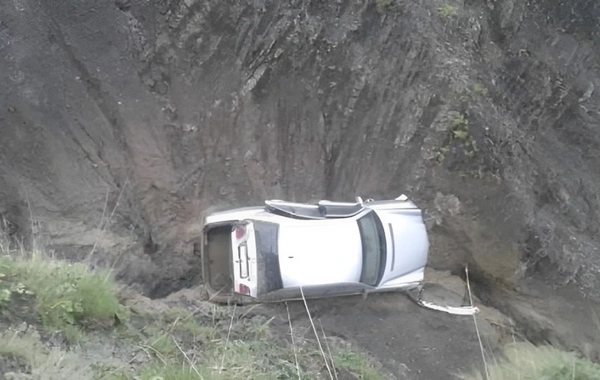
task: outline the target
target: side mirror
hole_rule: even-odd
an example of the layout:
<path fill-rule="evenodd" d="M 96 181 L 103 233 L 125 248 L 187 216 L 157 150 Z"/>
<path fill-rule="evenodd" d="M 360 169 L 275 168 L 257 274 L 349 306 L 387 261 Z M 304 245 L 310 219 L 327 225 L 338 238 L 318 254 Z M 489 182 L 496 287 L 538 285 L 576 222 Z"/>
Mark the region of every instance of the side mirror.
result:
<path fill-rule="evenodd" d="M 355 199 L 357 203 L 362 205 L 363 203 L 363 201 L 361 197 L 360 196 L 356 196 Z"/>

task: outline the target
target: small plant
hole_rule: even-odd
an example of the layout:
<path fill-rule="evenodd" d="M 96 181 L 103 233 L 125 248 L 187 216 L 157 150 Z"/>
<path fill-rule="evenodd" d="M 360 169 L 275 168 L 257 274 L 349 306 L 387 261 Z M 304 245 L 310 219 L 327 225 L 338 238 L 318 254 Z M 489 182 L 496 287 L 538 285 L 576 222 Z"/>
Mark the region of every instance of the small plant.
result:
<path fill-rule="evenodd" d="M 379 13 L 384 13 L 387 8 L 393 4 L 394 0 L 376 0 L 376 8 Z"/>
<path fill-rule="evenodd" d="M 458 14 L 458 10 L 457 6 L 448 3 L 441 6 L 437 9 L 438 13 L 441 17 L 445 19 L 449 19 L 457 16 Z"/>
<path fill-rule="evenodd" d="M 155 323 L 154 330 L 155 334 L 160 333 L 165 330 L 178 334 L 188 340 L 192 340 L 195 342 L 208 342 L 220 336 L 220 331 L 216 327 L 216 326 L 201 324 L 197 321 L 192 313 L 181 308 L 173 307 L 158 316 L 158 318 Z"/>
<path fill-rule="evenodd" d="M 469 128 L 469 121 L 465 113 L 453 112 L 452 115 L 451 124 L 448 132 L 449 134 L 449 140 L 446 145 L 436 150 L 434 158 L 438 164 L 442 164 L 450 152 L 456 152 L 459 147 L 463 152 L 467 157 L 473 158 L 480 151 L 476 141 L 470 133 Z"/>
<path fill-rule="evenodd" d="M 483 95 L 483 96 L 487 95 L 488 91 L 486 87 L 479 83 L 476 83 L 473 88 L 474 91 L 476 95 Z"/>
<path fill-rule="evenodd" d="M 26 288 L 25 285 L 19 282 L 14 282 L 6 281 L 6 275 L 2 272 L 2 268 L 0 265 L 0 307 L 4 308 L 12 301 L 14 297 L 24 295 L 33 295 L 34 293 Z"/>
<path fill-rule="evenodd" d="M 22 336 L 16 332 L 6 331 L 0 337 L 0 357 L 22 360 L 29 364 L 34 360 L 36 355 L 40 354 L 42 347 L 39 337 L 32 334 L 27 334 L 26 336 Z"/>
<path fill-rule="evenodd" d="M 469 132 L 469 122 L 465 115 L 466 114 L 456 113 L 454 118 L 452 122 L 451 131 L 452 138 L 462 143 L 465 153 L 468 157 L 473 158 L 479 151 L 476 140 L 473 138 Z"/>
<path fill-rule="evenodd" d="M 450 150 L 449 147 L 445 146 L 445 147 L 440 148 L 436 151 L 435 160 L 440 164 L 445 160 L 446 156 Z"/>
<path fill-rule="evenodd" d="M 370 363 L 367 356 L 361 353 L 348 349 L 349 348 L 336 347 L 334 350 L 334 360 L 336 368 L 343 369 L 354 376 L 359 379 L 381 380 L 385 379 L 381 373 L 375 368 Z"/>
<path fill-rule="evenodd" d="M 475 157 L 475 156 L 479 151 L 479 147 L 478 149 L 477 143 L 475 139 L 472 138 L 468 141 L 467 146 L 466 155 L 469 157 Z"/>
<path fill-rule="evenodd" d="M 469 135 L 469 124 L 464 114 L 456 113 L 454 118 L 452 122 L 452 127 L 451 129 L 453 137 L 458 140 L 464 141 L 468 139 Z"/>
<path fill-rule="evenodd" d="M 151 352 L 163 362 L 165 363 L 171 359 L 177 358 L 178 354 L 178 350 L 175 344 L 172 339 L 172 337 L 168 332 L 156 337 L 151 338 L 151 341 L 148 346 Z"/>

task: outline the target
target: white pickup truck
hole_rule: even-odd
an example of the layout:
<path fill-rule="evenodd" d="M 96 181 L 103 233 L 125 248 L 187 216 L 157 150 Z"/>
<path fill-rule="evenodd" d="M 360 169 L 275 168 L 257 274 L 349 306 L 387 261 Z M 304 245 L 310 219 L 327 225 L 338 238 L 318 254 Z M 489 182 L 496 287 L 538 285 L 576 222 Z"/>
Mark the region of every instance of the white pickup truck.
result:
<path fill-rule="evenodd" d="M 266 200 L 264 206 L 241 208 L 209 214 L 204 220 L 202 250 L 203 273 L 209 294 L 214 301 L 244 303 L 282 301 L 306 298 L 318 298 L 390 291 L 406 291 L 417 288 L 423 281 L 429 246 L 428 236 L 421 210 L 402 194 L 397 199 L 380 201 L 362 200 L 359 196 L 353 203 L 321 201 L 314 204 L 296 203 L 277 200 Z"/>

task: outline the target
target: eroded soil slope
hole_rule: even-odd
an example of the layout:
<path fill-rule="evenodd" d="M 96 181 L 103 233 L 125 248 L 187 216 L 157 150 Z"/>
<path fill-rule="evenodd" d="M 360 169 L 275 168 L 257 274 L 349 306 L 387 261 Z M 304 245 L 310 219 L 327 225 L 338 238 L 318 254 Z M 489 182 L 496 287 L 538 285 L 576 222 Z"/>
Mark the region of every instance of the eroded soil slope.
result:
<path fill-rule="evenodd" d="M 563 2 L 537 0 L 528 2 L 468 0 L 463 3 L 395 1 L 220 1 L 174 0 L 58 1 L 11 0 L 0 3 L 0 212 L 4 229 L 16 236 L 32 236 L 59 253 L 75 259 L 90 256 L 97 265 L 114 265 L 123 281 L 138 284 L 150 296 L 161 296 L 197 280 L 198 265 L 193 246 L 202 211 L 215 205 L 245 205 L 271 197 L 304 201 L 317 198 L 386 197 L 407 193 L 425 209 L 432 240 L 431 266 L 455 271 L 469 263 L 477 280 L 495 278 L 508 285 L 526 286 L 522 279 L 573 287 L 573 293 L 597 298 L 600 282 L 598 252 L 600 168 L 597 164 L 600 145 L 600 4 L 590 0 Z"/>

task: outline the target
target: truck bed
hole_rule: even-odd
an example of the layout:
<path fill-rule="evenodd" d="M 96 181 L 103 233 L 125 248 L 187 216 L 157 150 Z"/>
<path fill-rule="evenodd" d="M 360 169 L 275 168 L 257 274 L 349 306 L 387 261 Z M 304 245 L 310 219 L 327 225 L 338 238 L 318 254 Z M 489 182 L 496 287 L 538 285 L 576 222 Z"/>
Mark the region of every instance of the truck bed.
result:
<path fill-rule="evenodd" d="M 233 286 L 231 266 L 231 225 L 215 227 L 206 232 L 206 236 L 203 261 L 205 280 L 213 292 L 218 292 L 219 295 L 231 295 L 233 291 Z"/>

